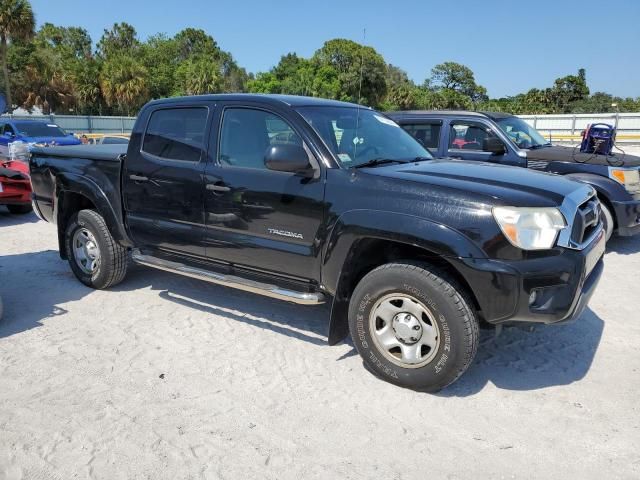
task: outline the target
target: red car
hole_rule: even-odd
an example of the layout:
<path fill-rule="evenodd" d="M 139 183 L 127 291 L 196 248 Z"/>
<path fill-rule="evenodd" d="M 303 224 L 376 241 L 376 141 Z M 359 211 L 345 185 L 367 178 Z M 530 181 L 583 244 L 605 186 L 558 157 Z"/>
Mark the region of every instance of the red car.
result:
<path fill-rule="evenodd" d="M 16 214 L 23 214 L 28 213 L 32 210 L 31 199 L 31 187 L 28 164 L 20 161 L 0 161 L 0 205 L 6 205 L 10 212 Z"/>

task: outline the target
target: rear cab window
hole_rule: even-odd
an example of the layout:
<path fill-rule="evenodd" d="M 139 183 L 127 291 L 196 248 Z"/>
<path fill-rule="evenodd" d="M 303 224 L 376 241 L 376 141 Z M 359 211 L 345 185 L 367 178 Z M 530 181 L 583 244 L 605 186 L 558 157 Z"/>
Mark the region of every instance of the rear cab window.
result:
<path fill-rule="evenodd" d="M 176 107 L 155 110 L 151 115 L 143 138 L 142 151 L 157 158 L 177 161 L 198 162 L 202 158 L 208 114 L 208 107 Z"/>

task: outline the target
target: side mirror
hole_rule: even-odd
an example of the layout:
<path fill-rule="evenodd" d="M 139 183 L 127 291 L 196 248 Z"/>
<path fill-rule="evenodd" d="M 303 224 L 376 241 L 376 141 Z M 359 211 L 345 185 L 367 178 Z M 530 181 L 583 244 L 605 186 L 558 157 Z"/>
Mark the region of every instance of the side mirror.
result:
<path fill-rule="evenodd" d="M 279 144 L 271 146 L 267 150 L 264 159 L 264 163 L 268 169 L 276 171 L 305 174 L 313 173 L 312 167 L 309 161 L 309 157 L 305 149 L 301 146 L 293 144 Z"/>
<path fill-rule="evenodd" d="M 9 139 L 14 138 L 14 134 L 10 132 L 5 132 L 3 135 L 4 137 L 9 138 Z"/>
<path fill-rule="evenodd" d="M 507 152 L 506 148 L 503 142 L 499 138 L 493 137 L 488 137 L 483 140 L 483 148 L 482 148 L 484 152 L 489 152 L 495 155 L 502 155 Z"/>

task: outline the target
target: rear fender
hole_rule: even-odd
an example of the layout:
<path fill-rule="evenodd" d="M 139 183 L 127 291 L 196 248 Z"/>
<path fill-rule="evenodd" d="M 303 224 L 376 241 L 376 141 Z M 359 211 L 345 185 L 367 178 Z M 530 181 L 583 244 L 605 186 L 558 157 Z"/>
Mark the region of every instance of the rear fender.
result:
<path fill-rule="evenodd" d="M 72 214 L 81 209 L 74 199 L 76 195 L 82 196 L 92 203 L 96 210 L 104 219 L 111 234 L 118 243 L 125 247 L 134 246 L 125 230 L 122 216 L 120 212 L 116 212 L 102 188 L 89 177 L 68 173 L 59 173 L 56 178 L 55 193 L 54 217 L 58 226 L 58 238 L 61 256 L 65 257 L 64 238 L 67 221 Z"/>

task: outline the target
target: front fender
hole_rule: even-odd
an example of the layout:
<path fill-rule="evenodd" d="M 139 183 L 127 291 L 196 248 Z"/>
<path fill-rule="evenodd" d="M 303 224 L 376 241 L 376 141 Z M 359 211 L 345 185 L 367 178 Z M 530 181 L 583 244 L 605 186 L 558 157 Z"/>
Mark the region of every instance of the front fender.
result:
<path fill-rule="evenodd" d="M 486 258 L 485 253 L 467 237 L 452 228 L 423 218 L 410 215 L 363 209 L 347 211 L 338 218 L 330 233 L 323 255 L 322 282 L 328 293 L 334 295 L 337 291 L 339 279 L 353 246 L 361 239 L 373 239 L 386 240 L 418 247 L 437 256 L 443 257 Z"/>
<path fill-rule="evenodd" d="M 452 228 L 416 216 L 372 210 L 352 210 L 341 215 L 336 221 L 329 235 L 323 255 L 322 284 L 326 292 L 333 296 L 333 300 L 329 330 L 329 343 L 333 345 L 343 339 L 348 334 L 348 325 L 346 319 L 349 301 L 349 292 L 345 292 L 344 282 L 348 283 L 349 269 L 357 248 L 358 242 L 365 239 L 384 240 L 420 248 L 428 255 L 439 257 L 486 258 L 485 253 L 466 236 Z"/>

